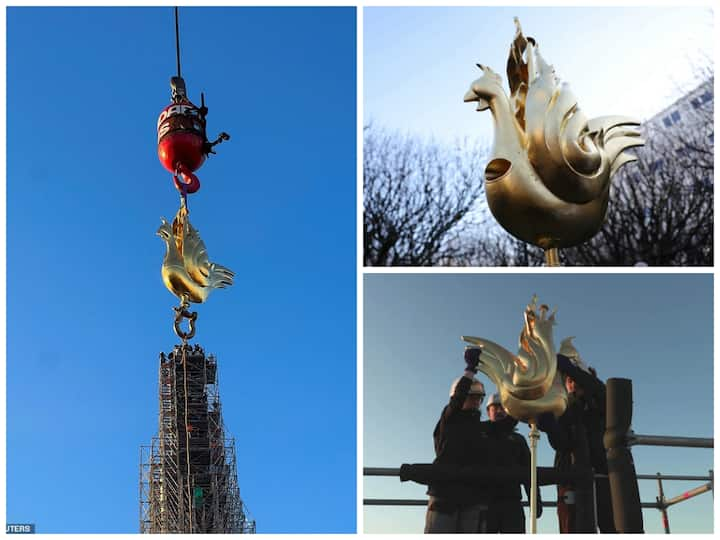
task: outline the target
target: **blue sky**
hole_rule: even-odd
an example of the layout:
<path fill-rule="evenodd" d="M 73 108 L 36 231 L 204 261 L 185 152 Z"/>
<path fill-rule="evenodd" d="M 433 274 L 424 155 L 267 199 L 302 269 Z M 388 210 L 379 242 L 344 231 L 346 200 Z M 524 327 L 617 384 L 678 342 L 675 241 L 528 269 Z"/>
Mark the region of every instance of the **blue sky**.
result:
<path fill-rule="evenodd" d="M 177 339 L 171 330 L 175 300 L 159 279 L 164 245 L 155 234 L 162 216 L 172 220 L 179 197 L 156 155 L 156 119 L 170 100 L 169 78 L 175 71 L 173 9 L 167 8 L 8 8 L 7 19 L 7 521 L 36 523 L 38 532 L 138 532 L 138 450 L 157 432 L 157 353 L 171 350 Z M 182 73 L 193 102 L 206 95 L 209 138 L 225 130 L 233 136 L 197 172 L 203 187 L 190 198 L 190 218 L 205 240 L 211 259 L 236 271 L 235 286 L 216 292 L 200 307 L 196 342 L 217 355 L 226 426 L 237 439 L 239 488 L 260 532 L 353 532 L 356 520 L 356 305 L 355 301 L 356 41 L 355 8 L 321 9 L 181 8 Z"/>
<path fill-rule="evenodd" d="M 364 276 L 363 459 L 365 467 L 398 467 L 403 463 L 430 463 L 434 458 L 432 431 L 447 400 L 450 383 L 464 371 L 462 334 L 488 338 L 515 352 L 522 323 L 522 312 L 535 292 L 540 302 L 558 308 L 554 335 L 556 346 L 563 337 L 576 336 L 574 343 L 585 361 L 597 369 L 600 378 L 619 377 L 633 379 L 633 429 L 640 434 L 713 437 L 713 290 L 711 274 L 524 274 L 503 274 L 368 275 Z M 706 475 L 713 466 L 713 450 L 652 447 L 634 447 L 632 451 L 638 474 Z M 424 507 L 364 507 L 365 532 L 423 532 Z M 713 496 L 708 493 L 669 508 L 670 525 L 673 532 L 713 532 Z M 425 486 L 399 482 L 397 478 L 365 478 L 364 498 L 425 498 Z M 662 533 L 660 513 L 655 509 L 644 510 L 645 532 Z M 557 532 L 556 511 L 548 508 L 538 524 L 538 532 Z M 551 467 L 554 454 L 544 435 L 539 442 L 538 465 Z M 701 482 L 667 482 L 663 485 L 668 498 L 698 486 Z M 640 481 L 641 500 L 654 503 L 657 493 L 656 481 Z M 543 487 L 543 499 L 555 500 L 554 487 Z M 479 375 L 489 393 L 495 387 L 483 374 Z M 527 436 L 528 428 L 522 423 L 518 431 Z"/>
<path fill-rule="evenodd" d="M 705 58 L 713 56 L 713 11 L 708 7 L 687 6 L 677 7 L 485 7 L 368 8 L 364 9 L 364 77 L 363 82 L 364 122 L 447 142 L 468 137 L 492 140 L 491 112 L 475 112 L 475 104 L 463 103 L 463 97 L 471 82 L 481 75 L 475 63 L 485 64 L 502 75 L 507 90 L 506 65 L 509 47 L 515 33 L 514 16 L 519 16 L 525 35 L 536 38 L 544 58 L 555 67 L 557 75 L 570 85 L 587 117 L 619 114 L 645 119 L 658 112 L 694 85 L 693 69 L 706 64 Z"/>

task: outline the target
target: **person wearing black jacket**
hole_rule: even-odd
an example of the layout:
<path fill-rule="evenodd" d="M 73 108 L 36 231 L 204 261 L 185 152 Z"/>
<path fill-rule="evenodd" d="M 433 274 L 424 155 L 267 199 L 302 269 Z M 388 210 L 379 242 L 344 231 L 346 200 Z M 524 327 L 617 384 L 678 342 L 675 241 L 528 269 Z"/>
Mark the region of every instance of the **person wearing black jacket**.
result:
<path fill-rule="evenodd" d="M 557 368 L 563 377 L 568 395 L 568 405 L 564 414 L 557 421 L 551 413 L 545 413 L 538 418 L 538 428 L 547 433 L 551 445 L 556 451 L 554 466 L 559 470 L 568 470 L 574 466 L 584 467 L 591 466 L 596 474 L 608 474 L 606 451 L 603 442 L 603 437 L 605 430 L 605 385 L 597 378 L 596 373 L 592 368 L 586 367 L 573 347 L 574 354 L 572 359 L 562 354 L 557 354 Z M 576 507 L 574 503 L 576 487 L 572 484 L 558 485 L 558 509 L 559 528 L 561 533 L 590 532 L 596 531 L 577 531 L 576 522 Z M 601 533 L 616 533 L 614 524 L 608 479 L 596 479 L 595 485 L 597 525 Z"/>
<path fill-rule="evenodd" d="M 450 391 L 450 402 L 444 408 L 433 434 L 436 457 L 434 464 L 465 466 L 486 463 L 488 455 L 487 436 L 481 425 L 479 409 L 485 394 L 484 388 L 481 382 L 474 378 L 477 370 L 481 348 L 468 348 L 465 352 L 466 369 L 462 377 L 455 381 Z M 428 490 L 429 500 L 426 516 L 425 533 L 476 533 L 485 526 L 480 521 L 486 517 L 489 492 L 487 488 L 475 486 L 464 483 L 439 481 L 431 483 Z"/>
<path fill-rule="evenodd" d="M 490 422 L 483 422 L 488 432 L 490 456 L 488 462 L 499 468 L 505 467 L 512 468 L 523 467 L 529 470 L 530 464 L 530 452 L 526 439 L 515 430 L 518 421 L 507 415 L 498 393 L 491 395 L 486 406 Z M 522 505 L 522 497 L 520 485 L 522 483 L 529 500 L 531 488 L 528 475 L 528 480 L 524 482 L 518 481 L 505 481 L 496 483 L 491 486 L 491 495 L 488 511 L 487 530 L 479 532 L 496 533 L 525 533 L 525 517 Z M 542 514 L 542 501 L 539 488 L 537 494 L 537 506 L 536 515 L 538 519 Z"/>

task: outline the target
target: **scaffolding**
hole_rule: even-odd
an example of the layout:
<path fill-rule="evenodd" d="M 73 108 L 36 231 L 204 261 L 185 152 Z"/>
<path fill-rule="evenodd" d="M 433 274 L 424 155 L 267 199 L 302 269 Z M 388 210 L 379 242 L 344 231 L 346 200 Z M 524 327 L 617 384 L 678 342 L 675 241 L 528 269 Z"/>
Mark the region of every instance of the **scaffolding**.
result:
<path fill-rule="evenodd" d="M 217 362 L 213 355 L 206 355 L 200 345 L 177 345 L 170 354 L 160 353 L 159 378 L 159 426 L 157 436 L 153 437 L 150 445 L 142 445 L 140 451 L 140 533 L 255 533 L 255 524 L 241 499 L 237 479 L 235 440 L 225 434 L 217 377 Z"/>

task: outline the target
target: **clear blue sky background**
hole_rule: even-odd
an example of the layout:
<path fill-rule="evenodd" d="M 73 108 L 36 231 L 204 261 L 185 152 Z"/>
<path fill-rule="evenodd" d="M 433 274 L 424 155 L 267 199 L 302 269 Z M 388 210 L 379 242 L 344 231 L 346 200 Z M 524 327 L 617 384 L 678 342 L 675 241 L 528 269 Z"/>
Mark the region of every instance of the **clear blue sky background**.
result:
<path fill-rule="evenodd" d="M 8 8 L 7 17 L 7 521 L 36 523 L 38 532 L 136 532 L 138 528 L 138 450 L 157 432 L 157 353 L 171 350 L 177 339 L 171 330 L 176 300 L 163 286 L 159 270 L 166 247 L 155 234 L 162 216 L 172 220 L 180 199 L 156 154 L 156 119 L 170 100 L 169 78 L 175 71 L 173 8 Z M 200 307 L 196 342 L 217 356 L 226 425 L 237 441 L 239 487 L 260 532 L 354 532 L 356 525 L 356 239 L 356 9 L 316 9 L 181 8 L 182 70 L 193 102 L 206 93 L 209 138 L 224 130 L 232 135 L 198 172 L 203 188 L 190 198 L 191 219 L 206 242 L 211 259 L 236 270 L 235 286 L 216 292 Z"/>
<path fill-rule="evenodd" d="M 711 275 L 609 274 L 561 274 L 408 275 L 404 274 L 364 276 L 364 456 L 365 467 L 398 467 L 403 463 L 430 463 L 434 458 L 432 431 L 446 402 L 451 382 L 464 371 L 462 334 L 486 337 L 515 352 L 522 323 L 522 312 L 535 292 L 540 302 L 558 308 L 554 342 L 576 335 L 575 344 L 585 361 L 596 368 L 601 378 L 620 377 L 632 379 L 634 400 L 633 429 L 640 434 L 713 437 L 713 291 Z M 705 475 L 713 468 L 713 450 L 652 447 L 634 447 L 632 451 L 638 473 Z M 364 507 L 365 532 L 423 532 L 424 507 Z M 670 524 L 672 532 L 713 532 L 713 497 L 709 492 L 669 508 Z M 425 498 L 425 486 L 401 482 L 396 478 L 367 477 L 364 482 L 364 498 Z M 646 532 L 662 533 L 660 513 L 653 509 L 643 511 Z M 556 510 L 547 508 L 537 527 L 540 532 L 557 532 Z M 676 496 L 702 482 L 668 482 L 664 483 L 666 497 Z M 544 435 L 539 442 L 538 465 L 551 466 L 554 454 Z M 641 500 L 654 503 L 657 492 L 656 481 L 640 481 Z M 554 486 L 541 489 L 546 500 L 555 500 Z M 480 375 L 489 392 L 495 388 L 486 376 Z M 522 423 L 518 431 L 527 436 L 528 428 Z"/>
<path fill-rule="evenodd" d="M 368 8 L 364 9 L 364 77 L 363 82 L 364 122 L 448 142 L 468 137 L 492 140 L 491 112 L 475 112 L 476 104 L 462 103 L 471 82 L 480 76 L 476 61 L 501 74 L 507 91 L 506 64 L 510 45 L 515 33 L 513 16 L 519 16 L 525 35 L 536 38 L 543 56 L 554 67 L 560 79 L 569 83 L 587 117 L 618 114 L 647 119 L 670 104 L 681 94 L 697 85 L 695 70 L 713 56 L 713 13 L 710 7 L 556 7 L 489 6 L 484 7 Z"/>

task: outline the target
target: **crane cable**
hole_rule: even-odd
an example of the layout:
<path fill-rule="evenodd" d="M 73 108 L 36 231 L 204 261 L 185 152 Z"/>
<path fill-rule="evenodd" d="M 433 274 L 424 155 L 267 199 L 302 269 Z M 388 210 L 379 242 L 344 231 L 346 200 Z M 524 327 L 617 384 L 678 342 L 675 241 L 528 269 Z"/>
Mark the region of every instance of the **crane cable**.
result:
<path fill-rule="evenodd" d="M 179 28 L 179 20 L 178 9 L 177 5 L 174 9 L 175 17 L 175 26 L 176 48 L 177 75 L 179 79 L 181 76 L 180 53 Z"/>

